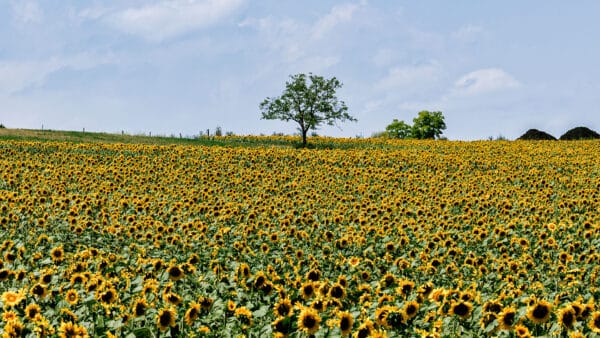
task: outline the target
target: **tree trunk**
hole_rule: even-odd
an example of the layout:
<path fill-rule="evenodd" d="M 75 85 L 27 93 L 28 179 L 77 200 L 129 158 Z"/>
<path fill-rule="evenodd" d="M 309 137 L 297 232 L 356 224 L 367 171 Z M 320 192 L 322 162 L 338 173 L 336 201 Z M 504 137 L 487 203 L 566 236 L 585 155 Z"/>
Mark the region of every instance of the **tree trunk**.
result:
<path fill-rule="evenodd" d="M 305 147 L 306 147 L 307 143 L 307 134 L 308 130 L 306 130 L 302 129 L 302 146 Z"/>

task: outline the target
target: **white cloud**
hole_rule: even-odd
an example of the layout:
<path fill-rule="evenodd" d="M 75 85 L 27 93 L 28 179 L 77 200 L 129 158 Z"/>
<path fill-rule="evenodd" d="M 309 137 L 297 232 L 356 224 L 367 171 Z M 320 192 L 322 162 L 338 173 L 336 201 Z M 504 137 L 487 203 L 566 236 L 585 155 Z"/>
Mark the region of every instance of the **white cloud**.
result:
<path fill-rule="evenodd" d="M 454 84 L 454 86 L 451 92 L 453 95 L 466 96 L 470 96 L 503 90 L 517 88 L 521 86 L 520 82 L 500 68 L 489 68 L 487 69 L 482 69 L 471 72 L 459 78 Z"/>
<path fill-rule="evenodd" d="M 379 81 L 377 82 L 376 87 L 380 89 L 387 89 L 409 87 L 413 87 L 417 84 L 429 83 L 437 80 L 440 69 L 439 65 L 435 62 L 433 62 L 428 64 L 413 66 L 394 67 L 389 70 L 387 75 Z"/>
<path fill-rule="evenodd" d="M 334 6 L 328 14 L 324 16 L 316 22 L 313 28 L 312 33 L 312 37 L 316 39 L 323 37 L 326 33 L 330 31 L 336 26 L 342 23 L 351 21 L 355 11 L 361 6 L 358 4 L 351 3 L 353 4 L 346 4 Z"/>
<path fill-rule="evenodd" d="M 113 13 L 107 18 L 108 22 L 123 31 L 151 41 L 159 41 L 215 24 L 229 16 L 243 4 L 245 0 L 164 0 L 156 3 L 134 8 L 129 8 Z"/>
<path fill-rule="evenodd" d="M 25 24 L 32 23 L 40 23 L 43 19 L 43 12 L 36 1 L 24 0 L 12 0 L 11 3 L 13 9 L 13 13 L 15 21 Z"/>

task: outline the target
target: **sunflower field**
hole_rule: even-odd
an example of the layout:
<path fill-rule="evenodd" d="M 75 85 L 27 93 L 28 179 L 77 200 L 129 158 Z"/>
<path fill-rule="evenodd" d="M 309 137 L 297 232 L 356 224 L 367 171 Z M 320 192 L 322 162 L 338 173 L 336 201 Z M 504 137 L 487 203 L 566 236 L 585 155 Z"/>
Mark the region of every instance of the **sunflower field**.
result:
<path fill-rule="evenodd" d="M 596 141 L 556 142 L 497 142 L 406 141 L 326 139 L 337 146 L 311 150 L 274 146 L 247 147 L 0 141 L 0 334 L 5 337 L 390 337 L 528 337 L 533 336 L 600 337 L 600 143 Z"/>

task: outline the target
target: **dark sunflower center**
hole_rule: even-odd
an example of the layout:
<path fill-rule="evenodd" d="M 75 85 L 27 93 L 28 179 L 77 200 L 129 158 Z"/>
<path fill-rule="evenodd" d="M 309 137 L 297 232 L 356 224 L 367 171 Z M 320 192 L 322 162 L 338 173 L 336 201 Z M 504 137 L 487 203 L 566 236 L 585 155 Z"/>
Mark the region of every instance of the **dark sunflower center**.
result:
<path fill-rule="evenodd" d="M 514 322 L 515 317 L 515 313 L 513 312 L 509 312 L 505 314 L 503 318 L 503 323 L 508 326 L 512 326 Z"/>
<path fill-rule="evenodd" d="M 311 329 L 315 327 L 316 323 L 317 323 L 315 318 L 313 316 L 307 315 L 309 316 L 305 316 L 302 322 L 304 327 Z"/>
<path fill-rule="evenodd" d="M 417 307 L 412 304 L 408 305 L 406 309 L 406 313 L 409 315 L 411 315 L 415 313 L 417 309 L 415 308 Z"/>
<path fill-rule="evenodd" d="M 287 304 L 280 304 L 277 309 L 278 314 L 282 316 L 284 316 L 288 314 L 289 310 L 289 308 Z"/>
<path fill-rule="evenodd" d="M 343 295 L 343 289 L 340 287 L 338 286 L 336 286 L 331 289 L 331 295 L 335 298 L 341 298 Z"/>
<path fill-rule="evenodd" d="M 340 329 L 343 331 L 348 331 L 346 330 L 350 329 L 350 322 L 349 318 L 345 317 L 342 317 L 340 321 Z"/>
<path fill-rule="evenodd" d="M 464 303 L 460 303 L 454 307 L 454 313 L 458 315 L 459 316 L 465 316 L 468 312 L 469 309 L 468 308 Z"/>
<path fill-rule="evenodd" d="M 547 307 L 542 305 L 538 305 L 534 308 L 533 313 L 534 318 L 538 319 L 542 319 L 546 317 L 548 315 L 549 311 Z"/>
<path fill-rule="evenodd" d="M 165 312 L 161 314 L 159 318 L 159 323 L 160 321 L 161 326 L 165 327 L 170 325 L 171 321 L 171 315 L 169 312 Z"/>

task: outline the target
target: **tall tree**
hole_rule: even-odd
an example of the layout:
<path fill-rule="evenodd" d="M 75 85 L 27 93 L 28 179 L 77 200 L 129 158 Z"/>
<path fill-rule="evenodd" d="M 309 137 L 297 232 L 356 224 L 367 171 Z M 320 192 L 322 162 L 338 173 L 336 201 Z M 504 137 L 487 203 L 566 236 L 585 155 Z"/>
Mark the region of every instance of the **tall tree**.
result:
<path fill-rule="evenodd" d="M 329 79 L 309 73 L 308 76 L 304 74 L 299 74 L 290 76 L 290 81 L 286 82 L 285 89 L 280 97 L 267 97 L 260 105 L 260 109 L 262 113 L 262 119 L 277 119 L 285 121 L 293 121 L 298 123 L 300 132 L 302 136 L 302 145 L 306 147 L 307 141 L 307 134 L 309 130 L 315 130 L 324 123 L 331 125 L 335 125 L 336 121 L 356 121 L 356 119 L 349 115 L 347 111 L 348 109 L 345 103 L 337 98 L 336 94 L 336 90 L 342 87 L 342 83 L 334 77 Z"/>

